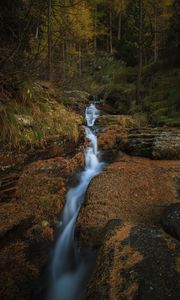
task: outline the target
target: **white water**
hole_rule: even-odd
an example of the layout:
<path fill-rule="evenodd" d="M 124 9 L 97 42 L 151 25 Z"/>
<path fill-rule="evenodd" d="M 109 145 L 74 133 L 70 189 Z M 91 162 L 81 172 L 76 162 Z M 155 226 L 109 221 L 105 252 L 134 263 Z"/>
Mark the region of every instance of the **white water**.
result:
<path fill-rule="evenodd" d="M 54 252 L 51 270 L 52 272 L 52 280 L 49 298 L 51 300 L 77 300 L 81 298 L 81 293 L 87 277 L 89 267 L 84 259 L 80 255 L 74 244 L 74 233 L 76 221 L 81 207 L 84 200 L 85 193 L 92 178 L 99 173 L 100 173 L 104 166 L 104 163 L 100 162 L 98 158 L 98 153 L 97 138 L 93 129 L 94 124 L 99 115 L 99 113 L 94 104 L 92 104 L 86 108 L 85 115 L 87 126 L 84 126 L 86 138 L 89 140 L 89 144 L 85 151 L 85 170 L 80 175 L 79 184 L 75 187 L 70 189 L 67 195 L 66 204 L 63 213 L 62 219 L 59 225 L 61 230 L 61 233 L 57 241 Z"/>

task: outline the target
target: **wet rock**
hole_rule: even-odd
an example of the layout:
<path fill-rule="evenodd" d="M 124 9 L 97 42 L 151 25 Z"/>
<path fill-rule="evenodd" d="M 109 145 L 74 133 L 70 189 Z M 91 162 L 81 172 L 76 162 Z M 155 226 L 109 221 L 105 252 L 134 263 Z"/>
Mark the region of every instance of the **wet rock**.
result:
<path fill-rule="evenodd" d="M 90 245 L 100 245 L 102 234 L 104 227 L 109 220 L 119 218 L 125 221 L 134 223 L 159 224 L 160 217 L 165 207 L 173 203 L 177 202 L 177 192 L 174 183 L 175 179 L 180 178 L 180 161 L 156 161 L 148 159 L 129 156 L 125 155 L 120 157 L 117 161 L 111 164 L 99 175 L 92 180 L 88 188 L 84 205 L 81 210 L 77 226 L 77 232 L 81 242 Z"/>
<path fill-rule="evenodd" d="M 92 300 L 107 299 L 105 300 L 119 299 L 130 300 L 130 299 L 163 300 L 178 300 L 180 292 L 180 244 L 175 239 L 171 238 L 161 230 L 153 226 L 144 225 L 122 224 L 117 221 L 110 221 L 106 227 L 106 233 L 97 259 L 96 266 L 88 286 L 84 299 L 87 300 Z"/>
<path fill-rule="evenodd" d="M 176 203 L 167 207 L 164 211 L 161 217 L 161 223 L 164 230 L 171 235 L 179 240 L 180 240 L 180 203 Z"/>

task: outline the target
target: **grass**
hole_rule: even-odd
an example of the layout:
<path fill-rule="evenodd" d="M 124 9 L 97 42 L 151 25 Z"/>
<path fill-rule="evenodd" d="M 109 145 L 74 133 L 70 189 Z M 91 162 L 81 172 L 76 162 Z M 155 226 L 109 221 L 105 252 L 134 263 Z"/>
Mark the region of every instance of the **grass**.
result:
<path fill-rule="evenodd" d="M 29 88 L 26 86 L 26 93 L 23 89 L 23 96 L 21 97 L 22 101 L 14 100 L 4 102 L 0 106 L 0 141 L 4 149 L 14 149 L 21 148 L 28 145 L 42 145 L 49 139 L 53 137 L 58 137 L 61 139 L 67 139 L 77 141 L 79 134 L 79 126 L 82 122 L 81 117 L 70 111 L 61 103 L 57 99 L 59 100 L 59 95 L 52 89 L 43 88 L 38 82 Z"/>
<path fill-rule="evenodd" d="M 132 116 L 130 115 L 125 115 L 109 116 L 111 115 L 101 117 L 100 121 L 99 119 L 99 124 L 102 125 L 121 125 L 119 126 L 123 129 L 130 128 L 138 128 L 142 126 L 146 126 L 147 124 L 147 120 L 144 116 L 143 114 L 136 114 Z"/>

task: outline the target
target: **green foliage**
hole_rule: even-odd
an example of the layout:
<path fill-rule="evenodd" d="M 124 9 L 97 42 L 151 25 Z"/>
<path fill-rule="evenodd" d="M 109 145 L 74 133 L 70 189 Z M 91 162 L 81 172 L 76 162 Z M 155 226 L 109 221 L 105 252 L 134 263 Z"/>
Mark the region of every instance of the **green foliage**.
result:
<path fill-rule="evenodd" d="M 180 90 L 179 86 L 180 78 L 180 69 L 173 69 L 171 70 L 164 70 L 155 74 L 152 79 L 149 85 L 149 95 L 145 97 L 144 102 L 144 108 L 148 113 L 151 122 L 157 125 L 180 126 L 180 101 L 179 103 L 180 95 Z"/>
<path fill-rule="evenodd" d="M 102 66 L 100 70 L 96 72 L 93 83 L 91 88 L 103 95 L 106 100 L 113 108 L 115 112 L 122 114 L 137 114 L 144 124 L 149 122 L 154 125 L 180 126 L 180 90 L 179 86 L 180 78 L 180 70 L 177 68 L 172 69 L 166 68 L 162 62 L 148 65 L 143 68 L 142 85 L 142 90 L 144 91 L 144 95 L 142 105 L 137 105 L 135 100 L 136 92 L 136 74 L 137 70 L 136 67 L 127 67 L 123 62 L 111 59 L 107 60 L 102 59 L 102 64 L 99 59 L 99 64 Z"/>
<path fill-rule="evenodd" d="M 136 71 L 133 67 L 128 67 L 122 62 L 114 59 L 110 59 L 109 61 L 104 64 L 100 71 L 95 74 L 95 82 L 97 82 L 97 90 L 99 84 L 99 93 L 103 94 L 106 102 L 113 106 L 117 113 L 123 113 L 127 114 L 130 110 L 131 104 L 135 98 L 135 93 L 136 87 L 134 82 L 134 78 L 136 78 Z M 93 86 L 95 85 L 93 82 Z"/>

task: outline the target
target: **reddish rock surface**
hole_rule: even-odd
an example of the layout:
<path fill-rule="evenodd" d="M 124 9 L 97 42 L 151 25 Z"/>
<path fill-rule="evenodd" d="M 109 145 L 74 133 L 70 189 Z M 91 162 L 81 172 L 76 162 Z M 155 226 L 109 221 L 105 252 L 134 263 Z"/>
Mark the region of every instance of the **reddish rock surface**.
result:
<path fill-rule="evenodd" d="M 124 123 L 120 124 L 106 125 L 100 133 L 99 136 L 99 146 L 102 151 L 107 155 L 104 156 L 111 159 L 112 154 L 114 156 L 120 151 L 124 151 L 124 152 L 133 156 L 138 156 L 151 158 L 156 159 L 180 159 L 180 128 L 165 128 L 135 127 L 133 123 L 131 125 L 125 117 Z"/>
<path fill-rule="evenodd" d="M 0 259 L 1 269 L 0 281 L 1 291 L 0 298 L 9 300 L 22 299 L 37 299 L 41 293 L 40 272 L 49 259 L 50 251 L 54 234 L 54 225 L 57 221 L 57 217 L 64 205 L 65 195 L 68 185 L 72 179 L 74 174 L 80 170 L 84 164 L 84 158 L 83 153 L 78 153 L 71 158 L 67 159 L 62 157 L 58 157 L 46 160 L 34 162 L 26 166 L 21 174 L 16 186 L 15 194 L 11 201 L 2 203 L 0 208 L 1 218 L 1 225 L 0 229 L 1 243 Z"/>
<path fill-rule="evenodd" d="M 172 203 L 177 201 L 178 194 L 177 193 L 176 185 L 180 177 L 180 161 L 156 161 L 148 159 L 135 157 L 130 157 L 125 155 L 117 161 L 111 164 L 99 175 L 92 180 L 88 189 L 85 203 L 82 209 L 78 220 L 77 233 L 80 237 L 81 240 L 86 241 L 90 244 L 99 244 L 101 240 L 101 235 L 107 222 L 112 219 L 121 219 L 136 224 L 142 223 L 149 224 L 159 224 L 160 215 L 165 207 Z"/>
<path fill-rule="evenodd" d="M 102 242 L 95 268 L 90 281 L 85 295 L 83 300 L 97 300 L 101 299 L 112 300 L 131 300 L 135 299 L 142 300 L 178 300 L 180 292 L 180 259 L 180 243 L 166 234 L 163 230 L 149 225 L 135 225 L 114 220 L 108 223 L 106 227 L 106 232 Z"/>

